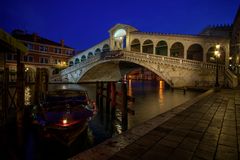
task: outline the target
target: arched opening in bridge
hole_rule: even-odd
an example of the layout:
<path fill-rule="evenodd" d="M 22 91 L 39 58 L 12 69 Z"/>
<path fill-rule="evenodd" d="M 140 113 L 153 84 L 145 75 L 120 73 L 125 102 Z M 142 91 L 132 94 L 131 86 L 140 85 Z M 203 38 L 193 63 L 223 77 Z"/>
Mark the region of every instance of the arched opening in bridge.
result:
<path fill-rule="evenodd" d="M 184 47 L 182 43 L 178 42 L 174 43 L 171 47 L 170 51 L 170 55 L 171 57 L 184 58 Z"/>
<path fill-rule="evenodd" d="M 84 62 L 86 60 L 86 56 L 84 54 L 81 58 L 81 62 Z"/>
<path fill-rule="evenodd" d="M 210 47 L 208 50 L 206 60 L 208 61 L 206 62 L 212 63 L 216 63 L 216 58 L 214 54 L 215 50 L 216 52 L 216 47 Z M 220 54 L 219 63 L 223 63 L 221 64 L 225 63 L 225 53 L 226 55 L 224 48 L 222 47 L 220 47 Z"/>
<path fill-rule="evenodd" d="M 164 41 L 159 41 L 156 46 L 155 49 L 155 51 L 156 55 L 160 55 L 167 56 L 168 54 L 167 55 L 168 49 L 168 47 L 166 42 Z"/>
<path fill-rule="evenodd" d="M 90 52 L 89 51 L 87 59 L 88 58 L 90 58 L 94 55 L 92 54 L 94 53 Z"/>
<path fill-rule="evenodd" d="M 140 52 L 141 45 L 139 40 L 138 39 L 134 39 L 131 43 L 131 51 L 138 52 Z"/>
<path fill-rule="evenodd" d="M 190 46 L 187 51 L 187 59 L 201 61 L 203 61 L 203 49 L 201 45 L 197 44 L 194 44 Z"/>
<path fill-rule="evenodd" d="M 110 50 L 110 48 L 108 44 L 105 44 L 102 49 L 102 52 L 109 52 Z"/>
<path fill-rule="evenodd" d="M 123 29 L 120 29 L 116 30 L 113 36 L 114 38 L 114 48 L 117 49 L 121 49 L 126 48 L 126 34 L 127 34 L 125 30 Z"/>
<path fill-rule="evenodd" d="M 145 53 L 153 54 L 153 42 L 151 40 L 148 40 L 144 41 L 142 48 L 142 52 Z"/>
<path fill-rule="evenodd" d="M 95 55 L 102 53 L 101 52 L 101 51 L 98 47 L 95 51 Z"/>
<path fill-rule="evenodd" d="M 76 57 L 75 62 L 75 64 L 78 64 L 80 62 L 78 57 L 77 59 Z"/>
<path fill-rule="evenodd" d="M 127 79 L 138 80 L 162 80 L 162 78 L 157 75 L 153 72 L 143 67 L 139 67 L 141 68 L 138 68 L 134 70 L 127 74 Z"/>
<path fill-rule="evenodd" d="M 73 61 L 70 61 L 69 63 L 69 67 L 73 66 L 74 65 Z"/>

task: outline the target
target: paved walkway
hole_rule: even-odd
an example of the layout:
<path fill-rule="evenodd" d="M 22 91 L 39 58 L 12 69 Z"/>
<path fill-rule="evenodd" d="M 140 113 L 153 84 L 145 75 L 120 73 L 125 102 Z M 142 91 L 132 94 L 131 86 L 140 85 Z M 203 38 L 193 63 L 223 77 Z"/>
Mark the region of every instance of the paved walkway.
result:
<path fill-rule="evenodd" d="M 126 160 L 132 160 L 136 159 L 145 160 L 170 159 L 177 160 L 185 160 L 214 159 L 231 160 L 240 159 L 239 153 L 240 149 L 240 90 L 225 90 L 225 89 L 218 92 L 208 92 L 194 100 L 181 105 L 172 110 L 145 123 L 145 127 L 136 127 L 119 136 L 105 142 L 72 158 L 73 159 L 95 159 Z"/>

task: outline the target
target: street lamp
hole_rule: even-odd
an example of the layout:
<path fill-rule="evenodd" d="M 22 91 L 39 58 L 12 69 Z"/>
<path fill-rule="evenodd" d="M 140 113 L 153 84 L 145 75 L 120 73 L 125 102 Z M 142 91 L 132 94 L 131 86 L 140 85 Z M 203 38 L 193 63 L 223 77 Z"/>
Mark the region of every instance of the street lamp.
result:
<path fill-rule="evenodd" d="M 220 45 L 218 45 L 220 44 L 216 45 L 216 49 L 214 53 L 216 61 L 216 78 L 215 87 L 218 88 L 219 87 L 218 74 L 218 64 L 219 62 L 218 61 L 220 57 Z"/>

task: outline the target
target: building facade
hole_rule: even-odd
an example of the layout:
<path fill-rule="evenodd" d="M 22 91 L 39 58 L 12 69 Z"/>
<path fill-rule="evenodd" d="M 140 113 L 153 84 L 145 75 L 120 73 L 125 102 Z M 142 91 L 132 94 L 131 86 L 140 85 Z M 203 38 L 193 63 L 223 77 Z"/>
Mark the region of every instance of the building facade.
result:
<path fill-rule="evenodd" d="M 233 22 L 232 27 L 231 37 L 230 52 L 230 62 L 232 66 L 232 70 L 239 75 L 240 75 L 240 6 Z"/>
<path fill-rule="evenodd" d="M 49 76 L 53 76 L 59 72 L 61 70 L 67 67 L 69 58 L 73 56 L 75 52 L 73 48 L 69 47 L 64 44 L 64 40 L 62 40 L 58 43 L 52 41 L 42 37 L 34 33 L 32 34 L 28 34 L 23 31 L 19 30 L 15 30 L 12 32 L 12 36 L 14 37 L 25 45 L 28 49 L 27 55 L 26 55 L 22 57 L 22 61 L 25 65 L 25 78 L 27 82 L 34 82 L 35 78 L 36 68 L 45 68 L 49 75 Z M 6 57 L 6 64 L 9 68 L 10 76 L 9 80 L 14 82 L 16 79 L 16 54 L 12 53 L 14 54 L 7 54 Z"/>

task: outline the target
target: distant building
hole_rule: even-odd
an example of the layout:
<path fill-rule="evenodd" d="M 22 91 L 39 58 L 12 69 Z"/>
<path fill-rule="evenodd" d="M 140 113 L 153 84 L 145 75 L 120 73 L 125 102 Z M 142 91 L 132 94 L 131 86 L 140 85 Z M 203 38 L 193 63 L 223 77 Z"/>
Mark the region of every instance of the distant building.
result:
<path fill-rule="evenodd" d="M 35 33 L 31 34 L 25 33 L 24 31 L 20 30 L 15 30 L 12 32 L 12 36 L 14 37 L 24 44 L 28 47 L 28 54 L 22 57 L 22 61 L 23 61 L 25 65 L 26 79 L 29 82 L 34 82 L 35 78 L 36 68 L 46 68 L 50 76 L 52 76 L 68 66 L 68 60 L 73 56 L 75 52 L 74 49 L 64 44 L 64 40 L 62 40 L 58 43 L 39 36 Z M 10 75 L 10 81 L 15 81 L 16 71 L 16 54 L 12 53 L 14 54 L 7 54 L 6 61 L 7 66 L 9 67 Z"/>
<path fill-rule="evenodd" d="M 233 66 L 233 68 L 239 75 L 240 69 L 240 6 L 239 8 L 236 15 L 232 25 L 231 39 L 230 42 L 230 62 Z"/>

